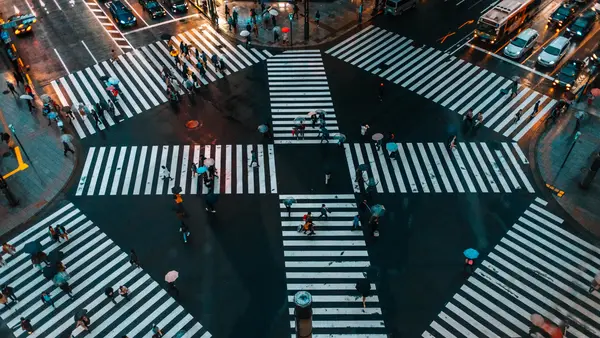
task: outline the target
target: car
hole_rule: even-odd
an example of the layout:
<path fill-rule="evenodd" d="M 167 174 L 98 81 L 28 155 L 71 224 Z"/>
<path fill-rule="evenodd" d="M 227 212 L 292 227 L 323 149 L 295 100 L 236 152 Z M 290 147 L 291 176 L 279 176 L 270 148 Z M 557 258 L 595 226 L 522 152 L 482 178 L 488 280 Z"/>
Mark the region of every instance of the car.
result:
<path fill-rule="evenodd" d="M 555 10 L 548 20 L 548 25 L 555 25 L 561 27 L 574 17 L 577 8 L 576 4 L 572 3 L 563 3 Z"/>
<path fill-rule="evenodd" d="M 564 36 L 558 36 L 547 45 L 542 51 L 538 57 L 537 63 L 543 66 L 552 67 L 562 59 L 567 52 L 571 42 L 569 38 Z"/>
<path fill-rule="evenodd" d="M 175 13 L 179 12 L 184 13 L 188 11 L 188 5 L 186 1 L 187 0 L 163 0 L 163 5 L 170 10 Z"/>
<path fill-rule="evenodd" d="M 572 87 L 574 87 L 580 75 L 587 65 L 587 62 L 582 60 L 569 60 L 561 69 L 555 78 L 553 84 L 559 86 L 566 88 L 567 90 L 571 90 Z"/>
<path fill-rule="evenodd" d="M 16 36 L 19 36 L 28 33 L 32 32 L 32 25 L 37 21 L 35 16 L 31 15 L 21 15 L 17 14 L 9 17 L 7 20 L 6 24 L 10 24 L 12 21 L 14 26 L 10 25 L 13 27 L 13 31 Z"/>
<path fill-rule="evenodd" d="M 572 23 L 567 27 L 567 31 L 570 36 L 574 37 L 581 38 L 587 35 L 593 27 L 596 20 L 596 12 L 591 10 L 582 14 Z"/>
<path fill-rule="evenodd" d="M 535 29 L 529 28 L 520 33 L 512 40 L 509 43 L 504 49 L 504 55 L 508 57 L 517 59 L 521 57 L 531 50 L 535 44 L 539 37 L 539 33 Z"/>
<path fill-rule="evenodd" d="M 119 26 L 123 27 L 134 26 L 137 24 L 137 20 L 129 8 L 123 4 L 120 0 L 113 0 L 108 4 L 109 10 L 113 18 Z"/>
<path fill-rule="evenodd" d="M 155 0 L 138 0 L 143 9 L 149 13 L 152 18 L 153 19 L 154 19 L 166 16 L 166 12 L 162 6 Z"/>

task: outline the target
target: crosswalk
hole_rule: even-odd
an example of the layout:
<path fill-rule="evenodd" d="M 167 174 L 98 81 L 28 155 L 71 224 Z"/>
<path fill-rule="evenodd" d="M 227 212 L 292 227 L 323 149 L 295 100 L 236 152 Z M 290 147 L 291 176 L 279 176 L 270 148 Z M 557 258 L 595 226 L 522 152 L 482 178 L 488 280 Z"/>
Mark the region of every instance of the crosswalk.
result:
<path fill-rule="evenodd" d="M 8 264 L 1 269 L 0 284 L 10 285 L 19 299 L 19 303 L 11 302 L 11 309 L 0 308 L 0 316 L 15 337 L 88 337 L 151 337 L 151 324 L 156 323 L 170 337 L 180 330 L 188 331 L 186 337 L 208 338 L 212 335 L 176 302 L 160 285 L 141 269 L 133 267 L 129 262 L 128 254 L 124 252 L 73 204 L 68 203 L 9 241 L 17 247 L 16 256 L 3 255 Z M 70 276 L 69 284 L 72 288 L 72 299 L 42 275 L 41 271 L 32 266 L 29 255 L 21 251 L 25 244 L 37 240 L 50 258 L 59 251 L 64 255 L 61 260 Z M 70 234 L 69 242 L 54 243 L 48 235 L 47 226 L 63 225 Z M 85 309 L 91 321 L 91 331 L 84 335 L 79 327 L 75 329 L 74 313 L 79 309 Z M 130 301 L 117 297 L 115 306 L 104 294 L 104 288 L 111 287 L 116 291 L 122 284 L 130 289 Z M 35 330 L 31 336 L 20 328 L 20 317 L 29 318 Z M 43 291 L 49 293 L 57 309 L 42 304 L 39 297 Z"/>
<path fill-rule="evenodd" d="M 268 76 L 274 139 L 275 144 L 311 144 L 320 143 L 319 124 L 313 129 L 307 113 L 323 109 L 326 113 L 325 117 L 326 127 L 332 137 L 339 132 L 332 100 L 320 50 L 295 50 L 284 52 L 268 59 L 267 62 Z M 303 137 L 297 137 L 291 134 L 295 121 L 306 120 L 306 130 Z"/>
<path fill-rule="evenodd" d="M 374 144 L 370 143 L 343 144 L 354 191 L 358 193 L 361 189 L 356 181 L 356 171 L 361 164 L 366 164 L 368 169 L 362 172 L 365 189 L 371 177 L 377 184 L 375 188 L 378 192 L 399 193 L 508 193 L 520 191 L 536 192 L 524 171 L 530 163 L 516 142 L 508 143 L 460 142 L 451 152 L 445 143 L 441 142 L 418 143 L 398 143 L 398 156 L 390 157 L 388 151 L 384 149 L 377 150 Z"/>
<path fill-rule="evenodd" d="M 448 54 L 430 47 L 420 46 L 410 39 L 371 25 L 327 50 L 326 53 L 365 70 L 436 102 L 463 116 L 470 109 L 483 113 L 485 126 L 517 142 L 552 109 L 557 101 L 526 86 L 519 85 L 517 93 L 514 97 L 510 93 L 502 94 L 501 89 L 510 89 L 512 80 L 508 79 Z M 540 101 L 538 114 L 531 118 L 536 101 Z M 517 122 L 513 121 L 515 114 L 522 109 L 524 114 Z"/>
<path fill-rule="evenodd" d="M 371 284 L 371 293 L 366 302 L 366 309 L 362 305 L 362 299 L 355 289 L 356 282 L 363 278 L 363 274 L 370 266 L 368 253 L 362 231 L 352 231 L 353 218 L 357 211 L 354 195 L 297 195 L 293 196 L 280 196 L 280 213 L 281 217 L 286 277 L 289 303 L 290 327 L 293 333 L 295 328 L 293 295 L 300 290 L 311 292 L 313 302 L 313 337 L 385 338 L 387 336 L 375 284 Z M 309 236 L 297 231 L 297 227 L 302 221 L 302 216 L 309 211 L 313 212 L 315 228 L 315 235 Z M 331 212 L 326 220 L 318 217 L 321 204 L 325 204 Z M 292 204 L 290 216 L 282 202 L 293 197 L 297 202 Z M 295 332 L 289 336 L 295 338 Z"/>
<path fill-rule="evenodd" d="M 277 185 L 274 145 L 238 145 L 174 145 L 89 147 L 75 195 L 101 195 L 156 195 L 171 194 L 172 187 L 181 187 L 181 194 L 208 194 L 208 189 L 197 175 L 193 175 L 191 168 L 193 163 L 200 167 L 201 157 L 214 159 L 218 177 L 214 179 L 214 194 L 258 194 L 277 193 Z M 163 166 L 169 171 L 171 179 L 162 175 Z M 252 163 L 252 150 L 256 155 L 256 163 Z"/>
<path fill-rule="evenodd" d="M 120 80 L 119 86 L 122 92 L 115 106 L 117 118 L 122 119 L 132 117 L 168 101 L 166 94 L 166 85 L 160 74 L 164 66 L 169 67 L 177 79 L 183 84 L 184 79 L 180 71 L 176 69 L 166 41 L 157 41 L 149 45 L 120 54 L 115 61 L 103 61 L 83 70 L 72 73 L 51 82 L 53 90 L 61 105 L 71 107 L 75 104 L 93 105 L 103 99 L 108 101 L 105 83 L 100 79 L 105 76 L 114 77 Z M 266 50 L 260 51 L 253 48 L 249 50 L 241 45 L 236 46 L 223 37 L 210 26 L 202 26 L 179 34 L 170 38 L 177 49 L 181 41 L 205 52 L 208 58 L 206 69 L 206 76 L 200 81 L 205 85 L 232 74 L 267 59 L 273 55 Z M 76 118 L 72 121 L 77 134 L 81 139 L 114 125 L 115 121 L 108 114 L 104 115 L 107 126 L 103 123 L 98 124 L 88 117 L 75 114 Z M 212 54 L 224 58 L 226 66 L 224 74 L 218 72 L 210 61 Z M 185 61 L 190 71 L 194 73 L 200 78 L 200 73 L 196 66 L 198 61 L 192 56 L 189 61 Z"/>
<path fill-rule="evenodd" d="M 566 337 L 600 337 L 600 318 L 598 311 L 600 304 L 599 292 L 588 293 L 588 289 L 600 265 L 600 248 L 564 229 L 562 219 L 546 210 L 547 202 L 537 198 L 527 209 L 507 234 L 479 266 L 454 297 L 449 301 L 421 337 L 525 337 L 529 330 L 531 313 L 538 313 L 555 323 L 565 320 L 570 322 Z"/>
<path fill-rule="evenodd" d="M 114 43 L 118 46 L 121 51 L 127 51 L 133 49 L 133 47 L 117 26 L 107 15 L 108 11 L 107 6 L 102 6 L 104 3 L 88 0 L 82 1 L 87 7 L 91 13 L 98 21 Z"/>

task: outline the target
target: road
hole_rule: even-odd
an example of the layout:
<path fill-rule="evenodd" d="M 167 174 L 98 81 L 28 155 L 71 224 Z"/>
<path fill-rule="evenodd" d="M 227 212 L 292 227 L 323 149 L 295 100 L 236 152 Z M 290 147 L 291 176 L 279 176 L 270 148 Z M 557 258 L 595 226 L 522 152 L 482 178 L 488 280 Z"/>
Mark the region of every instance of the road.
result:
<path fill-rule="evenodd" d="M 554 73 L 535 70 L 530 61 L 512 62 L 464 44 L 471 23 L 458 28 L 494 4 L 490 1 L 426 3 L 399 19 L 383 17 L 318 49 L 278 52 L 242 46 L 223 37 L 198 17 L 194 9 L 153 21 L 137 2 L 127 2 L 139 21 L 137 27 L 108 35 L 100 23 L 106 9 L 90 10 L 90 3 L 54 4 L 31 36 L 19 40 L 19 48 L 29 53 L 37 43 L 44 59 L 31 65 L 37 87 L 63 105 L 92 104 L 108 98 L 101 76 L 118 77 L 121 90 L 115 113 L 99 117 L 75 115 L 67 128 L 82 147 L 80 165 L 63 201 L 10 241 L 20 253 L 8 258 L 0 282 L 10 284 L 22 299 L 16 306 L 33 321 L 38 337 L 67 336 L 74 326 L 72 312 L 79 307 L 89 310 L 94 336 L 147 337 L 154 322 L 170 336 L 184 328 L 190 337 L 293 337 L 293 294 L 309 289 L 313 296 L 314 337 L 353 335 L 357 337 L 418 336 L 522 336 L 528 331 L 530 313 L 537 312 L 555 322 L 568 312 L 576 336 L 597 336 L 596 295 L 587 294 L 587 285 L 600 261 L 600 252 L 558 211 L 541 198 L 528 162 L 530 138 L 562 93 L 546 78 Z M 191 94 L 182 89 L 180 103 L 169 102 L 161 70 L 168 67 L 178 80 L 184 80 L 161 34 L 169 34 L 176 51 L 182 41 L 211 56 L 222 56 L 227 67 L 221 73 L 209 59 L 198 90 Z M 30 267 L 23 245 L 35 239 L 49 255 L 62 251 L 74 291 L 74 301 Z M 213 182 L 217 212 L 208 212 L 209 190 L 190 168 L 203 157 L 214 159 L 218 177 Z M 192 233 L 184 244 L 172 189 L 179 187 L 187 215 L 183 220 Z M 362 208 L 362 202 L 387 208 L 380 221 L 379 237 L 372 236 L 369 211 Z M 477 268 L 470 276 L 464 272 L 462 251 L 472 246 L 480 252 Z M 63 224 L 71 233 L 69 242 L 53 243 L 47 233 L 47 225 Z M 62 39 L 50 33 L 51 21 L 62 28 L 81 24 L 80 37 Z M 131 301 L 118 297 L 116 306 L 102 293 L 105 287 L 129 286 Z M 26 336 L 17 326 L 19 313 L 3 308 L 0 317 L 15 336 Z M 365 275 L 372 286 L 365 308 L 353 287 Z M 370 138 L 378 132 L 398 147 L 397 156 L 377 147 Z M 599 36 L 595 31 L 567 57 L 587 55 Z M 470 129 L 462 119 L 469 109 L 483 113 L 483 123 Z M 297 230 L 308 210 L 314 215 L 315 236 Z M 164 277 L 169 270 L 179 271 L 178 294 L 167 288 Z M 50 291 L 58 310 L 42 307 L 38 298 L 42 291 Z M 322 109 L 325 123 L 313 125 L 306 112 Z M 81 22 L 56 20 L 70 11 L 81 11 Z M 201 70 L 194 52 L 186 65 L 197 76 Z M 132 267 L 127 254 L 134 248 L 143 268 Z M 256 130 L 263 123 L 273 127 L 272 139 Z M 521 79 L 513 96 L 509 93 L 514 75 Z M 291 133 L 301 119 L 305 125 L 304 133 Z M 366 137 L 359 133 L 363 122 L 371 126 Z M 361 224 L 360 232 L 351 227 L 357 214 Z M 121 49 L 111 62 L 109 49 Z M 457 136 L 457 147 L 448 147 L 451 137 Z M 86 52 L 64 53 L 70 46 Z M 517 121 L 513 117 L 520 108 L 525 112 Z M 283 201 L 295 200 L 288 212 Z M 428 23 L 432 29 L 414 29 Z M 437 40 L 454 31 L 444 42 Z"/>

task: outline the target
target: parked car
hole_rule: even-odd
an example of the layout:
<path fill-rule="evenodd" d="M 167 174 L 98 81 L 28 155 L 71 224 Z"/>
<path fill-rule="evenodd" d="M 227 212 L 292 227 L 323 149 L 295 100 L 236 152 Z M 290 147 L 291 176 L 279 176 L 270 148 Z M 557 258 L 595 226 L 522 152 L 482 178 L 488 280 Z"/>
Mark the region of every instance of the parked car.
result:
<path fill-rule="evenodd" d="M 562 3 L 553 13 L 548 20 L 548 25 L 561 27 L 574 17 L 576 11 L 577 5 L 574 3 Z"/>
<path fill-rule="evenodd" d="M 587 62 L 580 60 L 569 60 L 561 69 L 554 80 L 553 84 L 563 87 L 569 90 L 576 84 L 577 80 L 587 65 Z"/>
<path fill-rule="evenodd" d="M 129 8 L 123 4 L 120 0 L 113 0 L 108 4 L 109 10 L 113 18 L 117 23 L 121 27 L 133 26 L 137 24 L 137 20 Z"/>
<path fill-rule="evenodd" d="M 163 0 L 163 5 L 168 9 L 175 13 L 179 12 L 184 13 L 188 11 L 188 5 L 186 1 L 187 0 Z"/>
<path fill-rule="evenodd" d="M 581 38 L 587 35 L 593 27 L 596 20 L 596 11 L 590 10 L 584 13 L 580 16 L 570 25 L 566 29 L 570 36 L 575 37 Z"/>
<path fill-rule="evenodd" d="M 554 67 L 564 56 L 566 54 L 571 43 L 569 38 L 563 36 L 559 36 L 550 42 L 542 51 L 538 57 L 537 63 L 543 66 L 550 67 Z"/>
<path fill-rule="evenodd" d="M 516 59 L 520 58 L 532 49 L 539 37 L 539 33 L 535 29 L 529 28 L 519 34 L 512 40 L 509 43 L 504 49 L 504 55 L 510 58 L 514 58 Z"/>
<path fill-rule="evenodd" d="M 162 6 L 155 0 L 138 0 L 141 5 L 142 5 L 143 9 L 149 13 L 152 18 L 153 19 L 154 19 L 166 16 L 166 12 Z"/>

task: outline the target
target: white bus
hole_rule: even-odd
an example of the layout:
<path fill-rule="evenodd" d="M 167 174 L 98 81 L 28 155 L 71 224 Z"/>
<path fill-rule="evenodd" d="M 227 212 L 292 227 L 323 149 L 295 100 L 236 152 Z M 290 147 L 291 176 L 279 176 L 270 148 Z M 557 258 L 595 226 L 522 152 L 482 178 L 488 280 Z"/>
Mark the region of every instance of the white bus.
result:
<path fill-rule="evenodd" d="M 475 38 L 492 43 L 492 44 L 502 40 L 520 28 L 526 20 L 535 15 L 537 9 L 542 0 L 503 0 L 485 13 L 478 19 L 477 26 L 474 33 Z"/>

